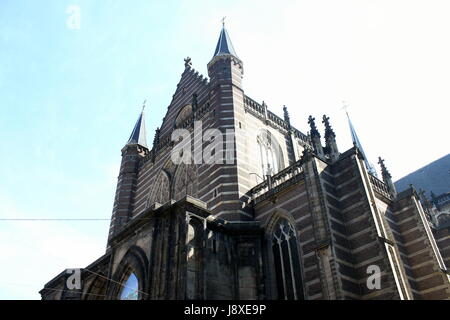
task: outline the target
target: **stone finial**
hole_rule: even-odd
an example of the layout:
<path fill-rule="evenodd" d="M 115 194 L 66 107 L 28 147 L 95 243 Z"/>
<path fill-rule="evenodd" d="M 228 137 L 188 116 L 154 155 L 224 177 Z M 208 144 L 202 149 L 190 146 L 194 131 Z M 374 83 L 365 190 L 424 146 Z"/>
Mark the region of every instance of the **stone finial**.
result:
<path fill-rule="evenodd" d="M 397 192 L 391 176 L 384 163 L 385 160 L 380 157 L 377 159 L 379 160 L 378 163 L 380 164 L 383 182 L 384 181 L 388 187 L 390 194 L 394 197 L 396 196 Z M 412 184 L 410 187 L 412 188 Z"/>
<path fill-rule="evenodd" d="M 290 123 L 290 118 L 288 110 L 286 106 L 284 104 L 283 106 L 284 119 L 289 125 Z"/>
<path fill-rule="evenodd" d="M 382 176 L 385 177 L 385 176 L 391 178 L 391 176 L 384 163 L 385 160 L 380 157 L 378 159 L 378 165 L 379 163 L 381 168 L 382 174 Z"/>
<path fill-rule="evenodd" d="M 315 123 L 315 118 L 310 115 L 308 119 L 308 123 L 310 126 L 310 130 L 309 134 L 310 138 L 314 151 L 318 156 L 320 158 L 324 158 L 324 151 L 321 143 L 321 139 Z M 301 156 L 304 157 L 305 155 Z"/>
<path fill-rule="evenodd" d="M 192 65 L 191 59 L 190 57 L 186 57 L 184 60 L 185 64 L 184 62 L 184 65 L 186 69 L 190 69 Z"/>
<path fill-rule="evenodd" d="M 328 118 L 326 115 L 323 115 L 322 122 L 325 126 L 325 138 L 331 136 L 335 137 L 335 134 L 332 128 L 331 127 L 329 120 L 329 116 Z"/>
<path fill-rule="evenodd" d="M 339 159 L 340 154 L 339 153 L 335 137 L 337 137 L 336 136 L 330 125 L 329 119 L 330 118 L 325 115 L 323 115 L 322 120 L 322 122 L 325 126 L 325 134 L 326 148 L 325 146 L 326 152 L 330 158 L 333 162 Z"/>
<path fill-rule="evenodd" d="M 159 144 L 160 140 L 160 128 L 158 127 L 155 132 L 154 140 L 153 142 L 153 146 L 154 148 Z"/>
<path fill-rule="evenodd" d="M 311 137 L 316 136 L 320 137 L 320 134 L 317 129 L 315 122 L 315 118 L 310 115 L 308 119 L 308 124 L 310 125 L 310 129 Z"/>

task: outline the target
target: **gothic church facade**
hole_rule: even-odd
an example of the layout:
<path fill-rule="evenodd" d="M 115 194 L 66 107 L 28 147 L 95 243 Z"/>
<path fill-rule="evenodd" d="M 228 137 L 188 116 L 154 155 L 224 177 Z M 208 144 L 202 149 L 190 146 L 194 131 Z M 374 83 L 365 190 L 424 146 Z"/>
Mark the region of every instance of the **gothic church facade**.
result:
<path fill-rule="evenodd" d="M 43 299 L 292 299 L 450 299 L 449 273 L 432 233 L 425 213 L 413 188 L 397 194 L 389 174 L 381 160 L 383 179 L 379 179 L 370 171 L 359 144 L 344 152 L 339 151 L 328 117 L 323 116 L 325 146 L 313 117 L 309 118 L 309 131 L 307 135 L 292 126 L 286 107 L 282 118 L 269 111 L 265 102 L 261 104 L 245 95 L 242 83 L 244 63 L 236 54 L 227 31 L 223 26 L 212 60 L 208 64 L 208 80 L 193 69 L 189 58 L 185 60 L 185 68 L 161 125 L 156 131 L 152 147 L 146 141 L 144 111 L 140 115 L 128 142 L 122 149 L 122 159 L 105 255 L 79 271 L 81 286 L 70 286 L 74 270 L 65 270 L 48 282 L 40 292 Z M 182 152 L 185 139 L 172 141 L 173 131 L 185 128 L 192 139 L 203 137 L 200 146 L 206 151 L 212 140 L 207 138 L 209 128 L 219 130 L 223 137 L 222 149 L 209 151 L 226 153 L 226 161 L 211 164 L 191 162 L 173 163 L 172 154 Z"/>

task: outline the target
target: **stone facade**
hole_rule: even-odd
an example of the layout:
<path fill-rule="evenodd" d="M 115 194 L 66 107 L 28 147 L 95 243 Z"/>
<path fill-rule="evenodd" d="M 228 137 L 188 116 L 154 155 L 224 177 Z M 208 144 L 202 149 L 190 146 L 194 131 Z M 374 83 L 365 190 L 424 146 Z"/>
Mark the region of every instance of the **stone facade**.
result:
<path fill-rule="evenodd" d="M 69 288 L 71 273 L 64 271 L 46 284 L 41 291 L 42 299 L 119 299 L 131 274 L 136 275 L 137 283 L 133 289 L 138 299 L 309 299 L 450 299 L 450 284 L 448 270 L 439 250 L 448 250 L 448 238 L 437 245 L 417 195 L 413 189 L 396 194 L 388 175 L 379 180 L 366 169 L 362 154 L 356 146 L 340 154 L 328 118 L 324 117 L 326 143 L 323 147 L 313 117 L 310 118 L 311 132 L 307 135 L 291 126 L 287 109 L 282 119 L 269 111 L 265 103 L 260 104 L 243 93 L 243 63 L 234 52 L 223 28 L 215 55 L 208 65 L 209 81 L 191 67 L 190 59 L 186 59 L 185 68 L 161 126 L 156 132 L 152 149 L 132 138 L 122 150 L 122 160 L 105 255 L 81 270 L 81 288 Z M 206 150 L 211 143 L 208 134 L 208 129 L 216 129 L 224 136 L 222 147 L 213 152 L 224 152 L 225 163 L 207 164 L 203 162 L 175 164 L 170 155 L 190 149 L 196 158 L 196 145 Z M 188 130 L 190 138 L 200 143 L 189 145 L 186 139 L 172 141 L 174 131 L 182 128 Z M 379 285 L 374 288 L 369 285 L 372 268 L 379 272 Z"/>

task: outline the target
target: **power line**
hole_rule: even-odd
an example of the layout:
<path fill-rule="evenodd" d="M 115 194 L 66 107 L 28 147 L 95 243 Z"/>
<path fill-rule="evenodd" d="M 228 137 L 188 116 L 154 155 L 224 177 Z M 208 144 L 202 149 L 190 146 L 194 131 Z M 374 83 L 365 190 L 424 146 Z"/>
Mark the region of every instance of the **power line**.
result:
<path fill-rule="evenodd" d="M 58 218 L 9 218 L 0 218 L 0 221 L 109 221 L 112 219 L 108 218 L 62 218 L 64 219 Z M 134 219 L 129 220 L 131 221 L 140 220 L 150 220 L 153 218 L 138 218 Z"/>

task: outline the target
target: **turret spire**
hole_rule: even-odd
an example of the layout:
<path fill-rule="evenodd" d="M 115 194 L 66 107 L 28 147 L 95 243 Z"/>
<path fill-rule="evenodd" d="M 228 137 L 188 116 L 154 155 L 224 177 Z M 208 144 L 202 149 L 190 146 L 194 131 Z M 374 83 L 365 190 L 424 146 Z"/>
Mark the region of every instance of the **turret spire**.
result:
<path fill-rule="evenodd" d="M 146 138 L 145 122 L 144 117 L 144 112 L 146 100 L 145 100 L 143 104 L 142 110 L 134 127 L 134 128 L 126 145 L 134 145 L 136 144 L 144 147 L 148 149 Z"/>
<path fill-rule="evenodd" d="M 222 20 L 222 28 L 216 48 L 214 53 L 214 57 L 220 55 L 232 55 L 236 57 L 238 57 L 235 51 L 230 38 L 227 31 L 225 27 L 224 18 Z"/>

